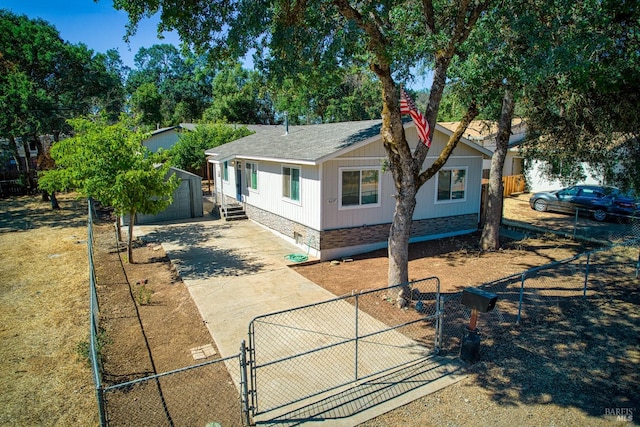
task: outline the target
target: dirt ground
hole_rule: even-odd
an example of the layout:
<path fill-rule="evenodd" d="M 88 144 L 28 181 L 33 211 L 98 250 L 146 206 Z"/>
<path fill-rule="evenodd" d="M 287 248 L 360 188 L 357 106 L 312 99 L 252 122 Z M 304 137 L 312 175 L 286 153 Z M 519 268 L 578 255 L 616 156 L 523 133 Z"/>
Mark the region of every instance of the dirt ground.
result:
<path fill-rule="evenodd" d="M 367 426 L 469 425 L 616 425 L 608 410 L 629 409 L 639 419 L 640 305 L 636 280 L 622 279 L 595 304 L 577 302 L 559 308 L 561 311 L 534 324 L 505 329 L 499 340 L 492 338 L 484 342 L 481 362 L 473 366 L 467 379 L 366 423 Z M 88 302 L 86 258 L 74 260 L 48 257 L 63 252 L 43 249 L 27 266 L 9 256 L 16 242 L 4 239 L 13 233 L 0 233 L 3 264 L 23 267 L 9 269 L 19 276 L 8 281 L 2 270 L 2 371 L 0 376 L 1 424 L 40 424 L 44 404 L 26 407 L 24 397 L 32 393 L 30 401 L 45 403 L 52 393 L 32 385 L 46 380 L 71 381 L 56 396 L 62 409 L 46 408 L 47 418 L 60 421 L 46 424 L 71 425 L 66 414 L 73 413 L 80 421 L 72 424 L 90 425 L 97 422 L 95 396 L 88 367 L 73 353 L 79 341 L 86 339 Z M 159 246 L 137 245 L 134 252 L 134 264 L 120 263 L 124 254 L 115 242 L 115 234 L 109 220 L 99 224 L 95 232 L 97 277 L 102 326 L 104 328 L 104 384 L 117 384 L 152 374 L 193 365 L 203 360 L 194 360 L 191 348 L 212 344 L 216 348 L 187 290 Z M 492 253 L 479 253 L 477 234 L 410 245 L 409 277 L 413 280 L 437 275 L 445 291 L 475 285 L 584 251 L 584 246 L 567 239 L 545 236 L 517 241 L 504 239 L 502 250 Z M 154 385 L 155 395 L 164 393 L 165 411 L 143 406 L 144 390 L 138 395 L 118 391 L 106 395 L 112 425 L 159 425 L 167 423 L 162 413 L 157 423 L 150 414 L 165 412 L 168 405 L 176 425 L 201 425 L 216 420 L 224 426 L 241 426 L 238 394 L 227 372 L 220 363 L 207 369 L 207 388 L 193 389 L 202 382 L 202 375 L 177 377 L 183 392 L 174 392 L 170 381 Z M 354 257 L 335 266 L 325 262 L 292 267 L 336 295 L 386 286 L 387 264 L 385 250 Z M 28 285 L 32 264 L 58 262 L 68 270 L 68 280 L 78 280 L 75 288 L 81 289 L 74 298 L 68 289 L 52 291 L 45 305 L 68 306 L 73 298 L 74 308 L 54 315 L 33 304 L 40 301 L 43 281 Z M 71 198 L 60 198 L 66 217 L 52 218 L 60 234 L 51 237 L 59 243 L 67 236 L 86 238 L 86 208 Z M 47 206 L 25 198 L 21 208 L 6 209 L 4 200 L 0 228 L 11 228 L 11 222 L 32 228 L 38 218 L 50 217 Z M 66 356 L 46 359 L 47 376 L 36 361 L 42 352 L 34 342 L 48 342 L 53 333 L 67 321 L 77 326 L 75 333 L 55 342 L 68 342 Z M 35 328 L 15 312 L 38 316 L 38 322 L 49 328 Z M 522 200 L 505 205 L 505 216 L 522 210 Z M 69 246 L 86 251 L 86 247 L 72 240 Z M 539 214 L 527 208 L 523 215 Z M 200 413 L 214 413 L 215 420 Z"/>

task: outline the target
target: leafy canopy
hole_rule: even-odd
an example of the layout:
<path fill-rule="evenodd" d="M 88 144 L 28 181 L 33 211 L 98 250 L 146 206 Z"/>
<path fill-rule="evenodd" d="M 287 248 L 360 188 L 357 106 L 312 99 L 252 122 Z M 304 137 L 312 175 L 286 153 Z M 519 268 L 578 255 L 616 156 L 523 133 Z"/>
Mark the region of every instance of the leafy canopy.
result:
<path fill-rule="evenodd" d="M 167 179 L 169 165 L 156 165 L 155 159 L 141 143 L 145 135 L 139 132 L 133 132 L 122 122 L 109 125 L 100 120 L 92 121 L 85 118 L 80 118 L 69 121 L 77 136 L 65 139 L 53 145 L 51 155 L 57 165 L 54 169 L 42 172 L 39 179 L 39 187 L 50 192 L 68 189 L 76 189 L 82 196 L 95 198 L 107 206 L 111 206 L 120 214 L 130 213 L 132 217 L 137 213 L 154 214 L 163 210 L 171 203 L 173 191 L 177 188 L 178 182 L 175 176 Z"/>

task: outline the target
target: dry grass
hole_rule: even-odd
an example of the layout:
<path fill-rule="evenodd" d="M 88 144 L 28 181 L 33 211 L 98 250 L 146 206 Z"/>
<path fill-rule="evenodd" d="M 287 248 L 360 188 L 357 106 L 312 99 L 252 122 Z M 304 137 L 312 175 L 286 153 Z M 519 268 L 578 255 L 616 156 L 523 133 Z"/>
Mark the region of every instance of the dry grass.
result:
<path fill-rule="evenodd" d="M 17 198 L 0 201 L 0 333 L 0 405 L 0 425 L 97 425 L 97 407 L 90 369 L 86 361 L 79 356 L 78 345 L 88 339 L 88 279 L 86 233 L 86 204 L 70 195 L 60 195 L 62 210 L 52 211 L 49 204 L 41 201 L 39 196 Z"/>

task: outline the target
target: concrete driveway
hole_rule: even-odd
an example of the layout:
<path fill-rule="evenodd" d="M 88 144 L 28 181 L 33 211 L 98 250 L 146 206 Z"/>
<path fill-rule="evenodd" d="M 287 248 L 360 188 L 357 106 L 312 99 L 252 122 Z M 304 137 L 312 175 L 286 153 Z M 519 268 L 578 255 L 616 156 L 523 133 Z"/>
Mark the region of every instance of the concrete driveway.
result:
<path fill-rule="evenodd" d="M 334 299 L 334 295 L 289 268 L 288 254 L 305 254 L 304 250 L 286 242 L 268 230 L 250 221 L 227 222 L 207 216 L 203 220 L 169 224 L 136 226 L 134 231 L 136 236 L 148 241 L 161 243 L 186 285 L 222 356 L 227 357 L 239 354 L 241 340 L 248 340 L 248 325 L 257 316 Z M 313 399 L 298 400 L 293 396 L 280 396 L 283 400 L 295 403 L 258 416 L 253 420 L 262 425 L 287 424 L 292 420 L 308 419 L 317 423 L 319 419 L 329 422 L 333 426 L 354 426 L 456 382 L 464 377 L 464 372 L 458 360 L 432 357 L 403 369 L 395 370 L 380 377 L 318 395 Z M 273 374 L 274 378 L 262 378 L 262 397 L 275 387 L 274 392 L 288 392 L 286 387 L 276 387 L 284 377 L 289 378 L 299 388 L 309 390 L 318 385 L 306 366 Z M 313 369 L 324 376 L 339 375 L 337 370 Z M 229 371 L 235 382 L 239 384 L 237 367 Z M 401 345 L 412 351 L 413 343 L 402 342 Z M 343 322 L 353 322 L 348 316 L 344 316 Z"/>
<path fill-rule="evenodd" d="M 292 308 L 331 299 L 334 295 L 287 267 L 291 262 L 284 258 L 289 254 L 305 254 L 303 250 L 276 236 L 271 232 L 250 221 L 226 222 L 222 220 L 206 219 L 202 221 L 170 224 L 136 226 L 135 235 L 146 240 L 160 243 L 183 279 L 223 357 L 237 354 L 242 340 L 247 340 L 248 326 L 252 319 L 263 314 Z"/>

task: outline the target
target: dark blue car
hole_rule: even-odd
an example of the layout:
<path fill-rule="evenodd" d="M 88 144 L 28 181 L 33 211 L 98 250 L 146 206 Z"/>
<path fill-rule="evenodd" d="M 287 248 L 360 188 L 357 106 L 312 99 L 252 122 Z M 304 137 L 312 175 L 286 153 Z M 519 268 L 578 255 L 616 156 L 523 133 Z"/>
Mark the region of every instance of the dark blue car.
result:
<path fill-rule="evenodd" d="M 592 217 L 598 221 L 603 221 L 611 216 L 615 216 L 619 219 L 626 217 L 637 216 L 640 212 L 640 202 L 629 195 L 613 187 L 586 185 L 577 185 L 558 190 L 547 192 L 539 192 L 532 195 L 529 201 L 531 208 L 541 212 L 552 211 L 575 213 L 576 209 L 584 209 L 591 213 Z"/>

